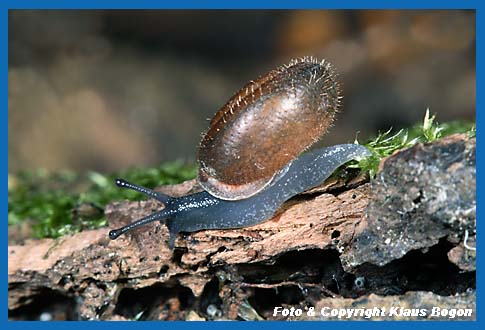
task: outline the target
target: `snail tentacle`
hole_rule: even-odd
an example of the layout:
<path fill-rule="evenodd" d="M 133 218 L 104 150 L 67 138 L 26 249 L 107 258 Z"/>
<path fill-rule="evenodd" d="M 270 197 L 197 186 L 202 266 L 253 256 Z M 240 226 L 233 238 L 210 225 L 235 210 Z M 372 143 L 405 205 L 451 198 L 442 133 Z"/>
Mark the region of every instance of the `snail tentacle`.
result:
<path fill-rule="evenodd" d="M 113 230 L 109 231 L 109 238 L 113 240 L 117 238 L 121 235 L 125 233 L 134 229 L 152 222 L 165 219 L 169 217 L 172 211 L 168 209 L 164 209 L 154 213 L 129 224 L 120 228 Z"/>
<path fill-rule="evenodd" d="M 112 230 L 109 233 L 109 238 L 113 240 L 117 238 L 121 235 L 127 232 L 144 225 L 152 222 L 160 220 L 164 220 L 170 216 L 173 212 L 170 202 L 174 200 L 173 198 L 169 196 L 155 191 L 151 189 L 134 184 L 123 179 L 118 178 L 114 181 L 118 187 L 129 189 L 136 191 L 156 200 L 164 204 L 165 208 L 148 216 L 144 217 L 118 229 Z"/>
<path fill-rule="evenodd" d="M 127 181 L 123 179 L 118 178 L 115 182 L 118 187 L 129 189 L 139 192 L 149 197 L 157 200 L 164 204 L 167 204 L 172 198 L 169 196 L 155 191 L 151 189 L 134 184 Z"/>

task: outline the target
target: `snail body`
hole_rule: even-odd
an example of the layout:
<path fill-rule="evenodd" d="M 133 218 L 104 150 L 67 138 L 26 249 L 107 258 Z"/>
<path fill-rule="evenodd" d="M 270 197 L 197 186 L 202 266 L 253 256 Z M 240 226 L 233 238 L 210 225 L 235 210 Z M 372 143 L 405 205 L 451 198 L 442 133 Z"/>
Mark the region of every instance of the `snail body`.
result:
<path fill-rule="evenodd" d="M 270 218 L 285 201 L 298 194 L 319 185 L 340 166 L 351 160 L 370 156 L 370 152 L 363 146 L 355 144 L 336 145 L 306 153 L 296 158 L 304 150 L 317 140 L 329 127 L 340 104 L 340 90 L 331 66 L 326 61 L 319 62 L 310 57 L 291 62 L 288 66 L 272 71 L 246 86 L 228 101 L 211 122 L 211 127 L 203 138 L 199 152 L 199 182 L 205 191 L 184 197 L 174 198 L 120 179 L 115 182 L 118 186 L 138 191 L 163 203 L 164 209 L 123 227 L 109 232 L 109 238 L 115 239 L 128 231 L 154 221 L 165 223 L 170 232 L 169 247 L 173 248 L 176 236 L 181 232 L 192 232 L 209 229 L 230 229 L 256 225 Z"/>
<path fill-rule="evenodd" d="M 130 230 L 154 221 L 160 220 L 167 225 L 170 233 L 169 246 L 173 249 L 175 238 L 179 232 L 192 232 L 210 229 L 230 229 L 246 227 L 258 224 L 271 217 L 284 202 L 294 196 L 304 191 L 319 185 L 326 179 L 341 165 L 351 160 L 370 156 L 370 152 L 365 147 L 355 144 L 343 144 L 316 150 L 305 154 L 292 162 L 285 174 L 276 182 L 252 197 L 236 201 L 223 200 L 213 196 L 206 191 L 178 198 L 173 198 L 145 188 L 137 186 L 120 179 L 116 182 L 118 186 L 136 190 L 160 201 L 165 205 L 164 209 L 129 225 L 116 230 L 110 231 L 109 236 L 113 239 Z"/>

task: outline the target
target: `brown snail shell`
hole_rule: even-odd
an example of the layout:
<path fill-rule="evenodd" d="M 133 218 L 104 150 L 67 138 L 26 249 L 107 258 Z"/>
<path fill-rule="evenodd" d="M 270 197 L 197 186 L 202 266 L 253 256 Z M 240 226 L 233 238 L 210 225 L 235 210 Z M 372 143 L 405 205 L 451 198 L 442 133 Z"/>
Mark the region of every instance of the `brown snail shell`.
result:
<path fill-rule="evenodd" d="M 326 61 L 318 61 L 310 56 L 292 61 L 287 65 L 271 71 L 258 79 L 250 82 L 233 96 L 216 114 L 210 123 L 210 127 L 201 142 L 198 155 L 199 174 L 198 179 L 202 187 L 213 196 L 227 200 L 245 199 L 258 193 L 284 172 L 288 164 L 323 135 L 331 125 L 341 102 L 340 88 L 332 65 Z"/>

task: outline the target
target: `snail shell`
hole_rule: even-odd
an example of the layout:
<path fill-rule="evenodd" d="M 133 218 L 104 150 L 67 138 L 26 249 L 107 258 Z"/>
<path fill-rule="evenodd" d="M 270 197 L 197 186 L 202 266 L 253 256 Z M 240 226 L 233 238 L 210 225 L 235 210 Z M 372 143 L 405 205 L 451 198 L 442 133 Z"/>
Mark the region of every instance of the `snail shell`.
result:
<path fill-rule="evenodd" d="M 219 111 L 211 122 L 211 126 L 202 141 L 199 152 L 199 180 L 205 191 L 177 198 L 171 197 L 121 179 L 115 181 L 118 186 L 140 192 L 164 204 L 164 208 L 136 221 L 109 232 L 109 238 L 114 239 L 127 232 L 152 222 L 159 221 L 165 224 L 169 231 L 168 246 L 173 249 L 177 233 L 213 229 L 240 228 L 257 224 L 269 219 L 285 201 L 302 192 L 320 184 L 340 166 L 351 160 L 371 156 L 369 150 L 358 144 L 341 144 L 298 155 L 315 142 L 329 127 L 340 104 L 340 90 L 332 67 L 325 61 L 319 62 L 310 57 L 292 61 L 289 65 L 275 70 L 250 83 L 240 91 Z"/>
<path fill-rule="evenodd" d="M 258 193 L 284 174 L 292 160 L 319 139 L 331 125 L 341 102 L 341 91 L 332 65 L 325 61 L 318 61 L 310 56 L 292 61 L 287 65 L 274 70 L 249 83 L 233 96 L 216 114 L 210 123 L 210 127 L 201 142 L 198 155 L 198 179 L 202 187 L 213 196 L 227 200 L 238 200 L 247 198 Z"/>

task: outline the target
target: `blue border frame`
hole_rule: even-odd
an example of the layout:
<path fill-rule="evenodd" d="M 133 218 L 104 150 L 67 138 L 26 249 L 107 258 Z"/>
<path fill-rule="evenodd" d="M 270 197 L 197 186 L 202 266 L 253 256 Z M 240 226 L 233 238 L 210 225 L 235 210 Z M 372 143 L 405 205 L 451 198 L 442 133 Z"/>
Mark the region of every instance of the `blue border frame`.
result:
<path fill-rule="evenodd" d="M 439 1 L 431 0 L 403 0 L 399 1 L 393 0 L 389 1 L 381 0 L 367 0 L 363 1 L 355 0 L 328 0 L 323 2 L 316 0 L 264 0 L 260 1 L 252 0 L 232 2 L 217 0 L 207 0 L 203 1 L 191 0 L 174 1 L 165 3 L 152 0 L 141 0 L 137 1 L 125 0 L 88 0 L 84 1 L 48 0 L 41 1 L 29 0 L 4 0 L 2 7 L 13 9 L 298 9 L 311 8 L 334 9 L 436 9 L 476 9 L 481 0 L 443 0 Z"/>
<path fill-rule="evenodd" d="M 1 72 L 0 87 L 2 98 L 1 127 L 0 132 L 4 138 L 2 142 L 3 160 L 0 165 L 3 173 L 4 183 L 1 193 L 1 197 L 4 201 L 8 200 L 7 182 L 8 164 L 8 27 L 8 9 L 175 9 L 290 9 L 313 8 L 340 9 L 476 9 L 477 47 L 476 46 L 477 98 L 476 118 L 477 122 L 477 137 L 480 141 L 482 121 L 480 92 L 483 70 L 479 58 L 484 55 L 482 49 L 483 36 L 482 32 L 485 18 L 480 0 L 446 0 L 438 1 L 422 0 L 396 1 L 372 0 L 361 1 L 357 0 L 346 1 L 340 0 L 323 1 L 310 0 L 288 1 L 250 0 L 234 2 L 216 0 L 208 1 L 185 0 L 163 3 L 147 0 L 130 1 L 126 0 L 78 0 L 74 1 L 62 0 L 39 1 L 31 0 L 1 0 L 0 5 L 0 37 L 2 50 L 0 54 L 0 68 Z M 472 328 L 484 327 L 481 299 L 477 299 L 477 322 L 449 322 L 443 323 L 435 321 L 421 322 L 339 322 L 331 321 L 323 323 L 319 322 L 265 322 L 257 324 L 253 322 L 234 322 L 229 324 L 225 322 L 199 322 L 195 324 L 190 322 L 110 322 L 108 326 L 118 328 L 130 328 L 142 326 L 155 329 L 168 328 L 175 329 L 199 327 L 200 329 L 225 328 L 229 326 L 239 328 L 253 328 L 257 327 L 272 328 L 282 327 L 294 329 L 320 329 L 324 327 L 335 326 L 341 328 L 355 327 L 374 328 L 378 325 L 401 328 L 406 327 L 423 327 L 436 328 L 445 326 L 450 329 L 461 328 Z M 68 326 L 74 329 L 87 328 L 104 328 L 107 324 L 103 322 L 9 322 L 7 302 L 8 292 L 7 288 L 8 278 L 7 272 L 8 258 L 6 248 L 2 259 L 4 284 L 1 286 L 2 304 L 0 324 L 2 328 L 17 329 L 41 329 L 62 328 Z M 483 177 L 477 165 L 477 218 L 482 214 L 482 191 Z M 483 164 L 482 160 L 481 143 L 477 144 L 477 164 Z M 477 270 L 477 297 L 481 292 L 481 271 Z M 6 201 L 1 208 L 6 220 L 8 206 Z M 3 235 L 8 246 L 8 230 Z M 482 260 L 479 256 L 477 268 L 482 269 L 480 264 Z M 483 225 L 478 221 L 478 233 Z"/>

